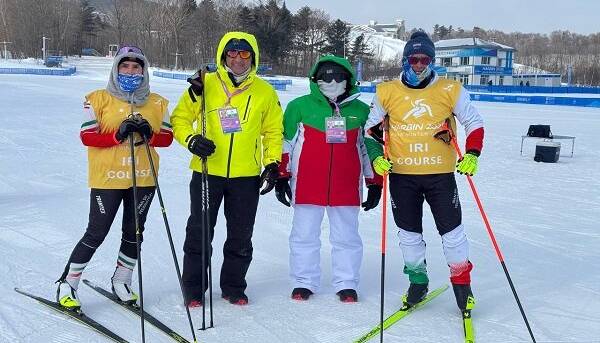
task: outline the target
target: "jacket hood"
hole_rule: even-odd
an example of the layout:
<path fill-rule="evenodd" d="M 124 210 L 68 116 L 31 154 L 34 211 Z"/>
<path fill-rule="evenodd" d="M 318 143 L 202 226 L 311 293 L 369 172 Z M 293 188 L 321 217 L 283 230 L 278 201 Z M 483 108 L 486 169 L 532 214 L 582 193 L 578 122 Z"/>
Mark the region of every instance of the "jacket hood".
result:
<path fill-rule="evenodd" d="M 148 69 L 149 63 L 145 56 L 142 54 L 131 52 L 128 52 L 117 55 L 114 59 L 106 90 L 112 95 L 126 102 L 131 102 L 135 105 L 143 105 L 147 100 L 150 93 L 150 89 L 149 85 L 150 75 Z M 118 79 L 118 70 L 119 62 L 126 57 L 138 58 L 143 61 L 143 81 L 139 88 L 134 91 L 132 96 L 130 93 L 122 91 L 119 86 Z"/>
<path fill-rule="evenodd" d="M 349 83 L 349 96 L 360 92 L 359 91 L 355 73 L 353 68 L 348 60 L 342 57 L 331 55 L 324 55 L 314 64 L 309 73 L 311 95 L 319 95 L 325 99 L 321 92 L 315 79 L 315 75 L 320 65 L 325 62 L 332 62 L 337 64 L 341 66 L 346 69 L 351 76 Z"/>
<path fill-rule="evenodd" d="M 256 76 L 257 68 L 259 61 L 259 49 L 257 41 L 254 35 L 243 32 L 235 31 L 226 33 L 221 39 L 219 43 L 217 48 L 215 61 L 217 66 L 217 72 L 220 76 L 223 81 L 231 83 L 227 74 L 223 57 L 225 47 L 229 41 L 233 39 L 237 39 L 244 40 L 248 42 L 252 48 L 253 52 L 253 60 L 251 66 L 251 70 L 247 78 L 243 83 L 244 84 Z"/>

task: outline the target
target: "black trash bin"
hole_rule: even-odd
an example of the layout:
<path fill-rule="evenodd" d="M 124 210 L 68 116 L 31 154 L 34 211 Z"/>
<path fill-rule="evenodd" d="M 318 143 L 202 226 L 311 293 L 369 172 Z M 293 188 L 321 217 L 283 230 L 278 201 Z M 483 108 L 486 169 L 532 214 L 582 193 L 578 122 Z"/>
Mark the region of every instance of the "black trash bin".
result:
<path fill-rule="evenodd" d="M 534 159 L 537 162 L 555 163 L 559 160 L 561 144 L 559 142 L 547 141 L 541 141 L 536 144 L 536 147 Z"/>

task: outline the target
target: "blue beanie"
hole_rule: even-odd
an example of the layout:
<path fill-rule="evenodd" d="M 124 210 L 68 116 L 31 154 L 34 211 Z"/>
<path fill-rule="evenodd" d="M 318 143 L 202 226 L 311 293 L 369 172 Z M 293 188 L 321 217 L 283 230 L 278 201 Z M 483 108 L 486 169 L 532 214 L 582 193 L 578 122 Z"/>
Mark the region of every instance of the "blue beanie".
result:
<path fill-rule="evenodd" d="M 403 57 L 407 57 L 416 54 L 424 54 L 434 59 L 435 57 L 435 47 L 433 42 L 425 32 L 421 31 L 416 31 L 418 32 L 413 33 L 404 48 Z"/>
<path fill-rule="evenodd" d="M 247 51 L 254 52 L 250 44 L 244 39 L 239 39 L 236 38 L 232 39 L 226 44 L 224 48 L 224 52 L 226 52 L 232 50 Z"/>

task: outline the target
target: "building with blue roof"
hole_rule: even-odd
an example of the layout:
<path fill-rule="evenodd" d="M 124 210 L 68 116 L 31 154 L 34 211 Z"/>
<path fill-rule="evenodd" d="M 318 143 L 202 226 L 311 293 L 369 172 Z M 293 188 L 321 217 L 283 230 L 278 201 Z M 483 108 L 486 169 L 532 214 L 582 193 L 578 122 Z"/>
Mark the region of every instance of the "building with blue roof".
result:
<path fill-rule="evenodd" d="M 514 48 L 494 42 L 487 41 L 477 38 L 460 38 L 456 39 L 441 40 L 435 43 L 436 51 L 436 70 L 439 74 L 448 78 L 458 80 L 467 85 L 513 85 L 513 57 L 516 50 Z"/>

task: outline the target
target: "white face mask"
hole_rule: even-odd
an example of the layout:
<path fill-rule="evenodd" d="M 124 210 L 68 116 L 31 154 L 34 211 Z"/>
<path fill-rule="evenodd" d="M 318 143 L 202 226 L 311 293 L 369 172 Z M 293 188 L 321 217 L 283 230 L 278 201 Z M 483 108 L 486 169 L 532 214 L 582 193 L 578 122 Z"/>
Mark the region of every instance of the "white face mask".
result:
<path fill-rule="evenodd" d="M 317 83 L 322 94 L 326 97 L 332 101 L 336 100 L 338 96 L 342 95 L 346 91 L 347 81 L 348 80 L 344 80 L 338 83 L 334 79 L 329 83 L 327 83 L 322 80 L 318 80 Z"/>
<path fill-rule="evenodd" d="M 243 73 L 239 75 L 235 74 L 231 68 L 229 66 L 225 65 L 225 69 L 229 72 L 232 73 L 235 79 L 238 84 L 242 83 L 248 76 L 249 75 L 251 70 L 251 66 L 249 66 L 247 70 Z"/>

